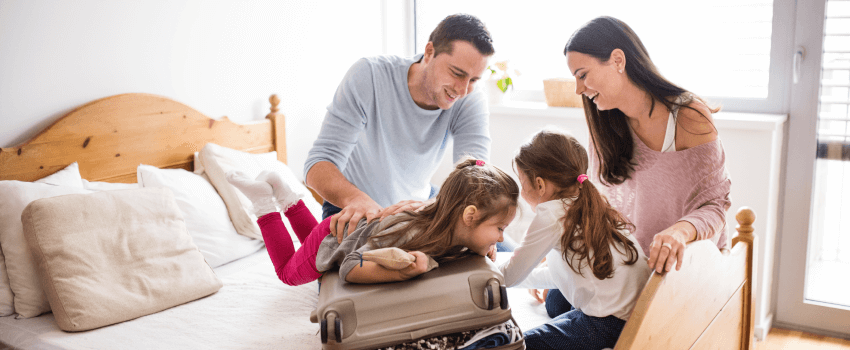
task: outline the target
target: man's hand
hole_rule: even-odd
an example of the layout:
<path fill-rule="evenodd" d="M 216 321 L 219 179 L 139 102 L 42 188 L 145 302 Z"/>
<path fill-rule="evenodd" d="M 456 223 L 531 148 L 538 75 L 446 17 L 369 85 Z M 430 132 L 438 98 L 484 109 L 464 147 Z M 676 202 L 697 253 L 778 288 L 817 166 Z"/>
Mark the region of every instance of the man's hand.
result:
<path fill-rule="evenodd" d="M 330 228 L 330 233 L 341 243 L 343 239 L 355 229 L 359 221 L 365 217 L 367 221 L 371 221 L 378 216 L 382 209 L 374 200 L 364 194 L 352 201 L 339 212 L 331 217 Z M 346 224 L 348 224 L 348 230 L 343 232 Z"/>
<path fill-rule="evenodd" d="M 401 201 L 389 207 L 383 209 L 379 214 L 379 220 L 382 220 L 387 217 L 406 211 L 412 211 L 416 212 L 422 209 L 428 205 L 434 203 L 435 199 L 430 199 L 426 201 L 408 200 Z"/>

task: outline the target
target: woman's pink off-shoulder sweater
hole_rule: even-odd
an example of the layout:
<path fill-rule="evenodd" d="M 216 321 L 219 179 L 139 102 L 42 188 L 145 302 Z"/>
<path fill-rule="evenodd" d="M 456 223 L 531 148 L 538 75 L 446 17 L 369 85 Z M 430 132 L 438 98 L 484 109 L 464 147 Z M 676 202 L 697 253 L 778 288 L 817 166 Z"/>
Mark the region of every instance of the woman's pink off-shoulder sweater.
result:
<path fill-rule="evenodd" d="M 679 221 L 687 221 L 695 226 L 698 240 L 711 239 L 721 248 L 725 247 L 727 239 L 726 213 L 731 204 L 730 195 L 731 181 L 725 166 L 725 153 L 720 139 L 691 148 L 673 152 L 661 152 L 655 151 L 646 146 L 630 128 L 635 145 L 633 157 L 634 170 L 629 179 L 619 185 L 604 186 L 597 175 L 599 162 L 592 141 L 589 150 L 590 163 L 588 171 L 592 181 L 608 199 L 612 206 L 628 218 L 636 227 L 635 234 L 646 255 L 649 256 L 649 246 L 655 235 Z"/>

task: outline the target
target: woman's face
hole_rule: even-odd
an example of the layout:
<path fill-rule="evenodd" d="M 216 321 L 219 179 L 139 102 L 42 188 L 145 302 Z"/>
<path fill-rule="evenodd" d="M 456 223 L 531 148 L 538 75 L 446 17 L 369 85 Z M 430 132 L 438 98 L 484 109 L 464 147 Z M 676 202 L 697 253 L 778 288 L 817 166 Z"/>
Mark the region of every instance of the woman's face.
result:
<path fill-rule="evenodd" d="M 570 71 L 576 80 L 576 94 L 586 96 L 596 105 L 598 110 L 608 110 L 620 107 L 621 92 L 625 76 L 625 73 L 619 73 L 618 69 L 613 59 L 603 62 L 596 58 L 587 54 L 572 51 L 567 53 L 567 63 Z"/>

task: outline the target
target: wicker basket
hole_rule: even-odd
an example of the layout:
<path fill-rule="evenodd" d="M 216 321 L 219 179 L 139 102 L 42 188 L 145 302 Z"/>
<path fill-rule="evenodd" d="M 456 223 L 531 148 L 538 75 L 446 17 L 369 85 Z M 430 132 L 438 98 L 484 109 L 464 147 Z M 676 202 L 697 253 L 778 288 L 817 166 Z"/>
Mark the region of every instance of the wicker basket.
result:
<path fill-rule="evenodd" d="M 574 79 L 566 78 L 556 78 L 552 79 L 547 79 L 543 81 L 545 98 L 548 106 L 557 107 L 583 107 L 581 96 L 575 93 L 576 84 Z"/>

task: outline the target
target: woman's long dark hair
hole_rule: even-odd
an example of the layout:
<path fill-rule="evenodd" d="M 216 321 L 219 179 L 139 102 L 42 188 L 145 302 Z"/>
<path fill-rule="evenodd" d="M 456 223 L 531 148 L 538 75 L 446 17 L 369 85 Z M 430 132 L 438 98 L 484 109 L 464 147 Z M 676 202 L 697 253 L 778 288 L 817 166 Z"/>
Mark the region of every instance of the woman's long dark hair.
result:
<path fill-rule="evenodd" d="M 618 211 L 614 209 L 589 180 L 578 181 L 579 175 L 586 174 L 588 163 L 587 151 L 573 136 L 550 130 L 544 130 L 534 136 L 531 142 L 522 146 L 514 161 L 517 171 L 521 171 L 532 183 L 538 177 L 552 183 L 562 191 L 554 195 L 558 198 L 569 198 L 577 194 L 562 220 L 565 231 L 561 236 L 561 245 L 563 257 L 574 272 L 581 274 L 582 265 L 587 264 L 596 278 L 601 280 L 612 276 L 619 261 L 615 261 L 610 246 L 629 257 L 623 262 L 628 266 L 637 262 L 639 255 L 636 245 L 622 231 L 634 232 L 634 227 Z M 574 258 L 578 265 L 574 265 Z"/>
<path fill-rule="evenodd" d="M 564 50 L 564 56 L 569 52 L 577 52 L 589 55 L 603 62 L 608 62 L 614 49 L 622 49 L 626 58 L 625 72 L 633 83 L 651 96 L 652 100 L 649 114 L 652 115 L 657 100 L 671 111 L 677 108 L 690 108 L 709 120 L 702 112 L 689 106 L 695 99 L 708 107 L 706 101 L 665 79 L 651 60 L 645 47 L 637 36 L 627 24 L 613 17 L 604 16 L 593 19 L 575 32 L 568 41 Z M 604 184 L 620 184 L 629 178 L 634 166 L 632 162 L 634 142 L 630 132 L 626 115 L 618 109 L 600 111 L 591 100 L 583 96 L 583 105 L 590 134 L 599 162 L 598 174 Z M 708 108 L 712 113 L 716 113 L 720 108 Z"/>
<path fill-rule="evenodd" d="M 385 225 L 388 229 L 370 238 L 381 246 L 395 246 L 406 251 L 420 251 L 441 263 L 468 254 L 468 250 L 458 244 L 455 237 L 455 224 L 460 221 L 466 206 L 473 205 L 477 207 L 479 215 L 474 227 L 497 215 L 504 216 L 514 212 L 518 202 L 519 187 L 513 178 L 497 167 L 488 164 L 478 165 L 477 160 L 467 157 L 456 165 L 455 169 L 447 178 L 438 192 L 434 203 L 417 212 L 408 211 L 403 215 L 393 216 Z M 406 236 L 410 229 L 418 234 L 400 245 L 396 244 Z M 407 225 L 395 230 L 391 228 L 406 221 Z"/>

